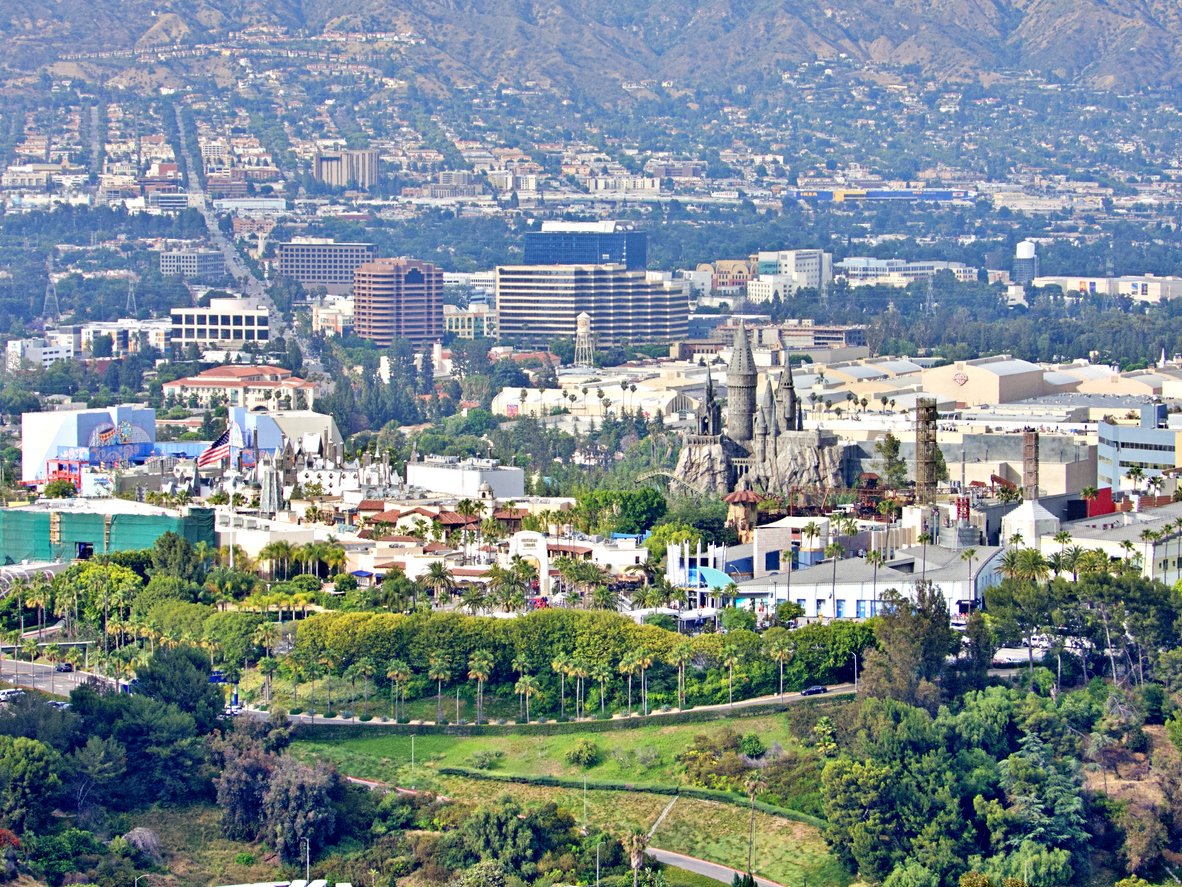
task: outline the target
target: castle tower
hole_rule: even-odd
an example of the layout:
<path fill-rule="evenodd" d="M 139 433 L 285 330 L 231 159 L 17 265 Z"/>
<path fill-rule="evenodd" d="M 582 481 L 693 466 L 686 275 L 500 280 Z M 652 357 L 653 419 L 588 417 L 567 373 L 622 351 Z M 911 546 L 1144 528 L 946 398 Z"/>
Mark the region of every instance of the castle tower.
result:
<path fill-rule="evenodd" d="M 697 411 L 696 420 L 697 434 L 714 437 L 722 434 L 721 406 L 717 398 L 712 377 L 711 367 L 707 364 L 707 374 L 705 395 Z"/>
<path fill-rule="evenodd" d="M 762 416 L 770 438 L 774 441 L 781 430 L 777 418 L 777 402 L 771 379 L 768 378 L 760 401 L 759 412 Z"/>
<path fill-rule="evenodd" d="M 803 430 L 801 419 L 802 406 L 796 392 L 790 363 L 781 374 L 776 394 L 777 406 L 777 423 L 780 431 L 798 431 Z"/>
<path fill-rule="evenodd" d="M 735 335 L 732 357 L 727 376 L 727 434 L 735 442 L 746 444 L 752 441 L 754 418 L 756 406 L 756 392 L 757 374 L 748 334 L 744 325 L 741 321 Z"/>

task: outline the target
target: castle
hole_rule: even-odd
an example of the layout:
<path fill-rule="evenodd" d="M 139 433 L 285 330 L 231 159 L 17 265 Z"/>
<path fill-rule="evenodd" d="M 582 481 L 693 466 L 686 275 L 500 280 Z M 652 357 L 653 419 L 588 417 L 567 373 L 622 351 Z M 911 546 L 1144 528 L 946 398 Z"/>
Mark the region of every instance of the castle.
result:
<path fill-rule="evenodd" d="M 696 410 L 694 431 L 685 437 L 676 473 L 685 482 L 706 492 L 725 493 L 741 486 L 778 494 L 822 487 L 832 488 L 844 486 L 845 447 L 834 434 L 804 428 L 802 401 L 796 391 L 790 366 L 785 368 L 774 385 L 770 374 L 766 379 L 762 395 L 757 397 L 758 377 L 748 332 L 742 323 L 736 330 L 731 362 L 726 375 L 727 418 L 724 432 L 721 403 L 708 367 L 705 395 Z"/>

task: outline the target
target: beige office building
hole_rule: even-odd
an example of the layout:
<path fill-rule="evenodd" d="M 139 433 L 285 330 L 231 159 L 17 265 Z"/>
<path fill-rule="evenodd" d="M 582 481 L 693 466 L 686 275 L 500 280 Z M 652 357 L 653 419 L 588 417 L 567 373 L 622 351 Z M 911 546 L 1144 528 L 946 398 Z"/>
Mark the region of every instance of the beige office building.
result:
<path fill-rule="evenodd" d="M 378 182 L 378 151 L 374 149 L 319 150 L 313 158 L 313 177 L 319 181 L 334 187 L 355 187 L 367 190 Z"/>
<path fill-rule="evenodd" d="M 441 340 L 443 332 L 443 275 L 441 269 L 432 264 L 409 258 L 381 258 L 357 268 L 354 276 L 353 299 L 353 325 L 355 334 L 385 347 L 398 338 L 406 339 L 416 344 L 432 344 Z"/>
<path fill-rule="evenodd" d="M 535 265 L 497 267 L 495 281 L 498 330 L 502 341 L 517 344 L 547 345 L 558 338 L 575 339 L 577 316 L 584 312 L 590 315 L 592 332 L 598 345 L 664 343 L 687 337 L 688 330 L 688 297 L 680 284 L 673 285 L 641 270 L 629 271 L 622 265 Z"/>
<path fill-rule="evenodd" d="M 294 238 L 291 242 L 277 244 L 279 274 L 291 278 L 306 286 L 324 286 L 331 292 L 343 292 L 352 286 L 355 271 L 359 266 L 377 258 L 377 248 L 374 244 L 355 242 L 338 242 L 324 238 Z"/>

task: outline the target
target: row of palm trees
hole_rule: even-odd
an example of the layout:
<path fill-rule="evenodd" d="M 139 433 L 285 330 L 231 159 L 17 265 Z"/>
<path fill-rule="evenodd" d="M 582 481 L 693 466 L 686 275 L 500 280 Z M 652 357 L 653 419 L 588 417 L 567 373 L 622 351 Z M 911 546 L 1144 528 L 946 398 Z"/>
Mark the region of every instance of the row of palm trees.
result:
<path fill-rule="evenodd" d="M 627 702 L 626 710 L 630 717 L 636 708 L 645 717 L 652 712 L 649 696 L 649 673 L 658 662 L 677 669 L 677 706 L 686 708 L 687 670 L 700 656 L 688 638 L 675 645 L 662 658 L 643 647 L 625 652 L 615 664 L 562 653 L 551 658 L 550 668 L 559 680 L 559 718 L 566 720 L 568 695 L 575 720 L 589 717 L 588 688 L 591 683 L 599 684 L 599 716 L 606 715 L 608 685 L 618 676 Z M 476 724 L 485 721 L 485 690 L 495 668 L 495 656 L 489 649 L 477 649 L 470 654 L 466 662 L 456 665 L 444 650 L 435 650 L 427 655 L 425 668 L 419 670 L 402 659 L 393 659 L 386 663 L 384 674 L 390 685 L 390 711 L 396 720 L 406 720 L 406 692 L 416 678 L 424 678 L 436 687 L 436 721 L 443 721 L 443 687 L 462 677 L 475 684 Z M 337 660 L 328 653 L 312 659 L 294 652 L 280 659 L 273 655 L 278 636 L 273 622 L 259 627 L 253 640 L 268 653 L 258 661 L 258 668 L 264 679 L 264 699 L 269 703 L 272 697 L 272 678 L 278 673 L 292 682 L 293 705 L 299 706 L 299 686 L 309 680 L 315 693 L 316 681 L 323 678 L 329 709 L 333 708 L 332 681 L 335 676 L 362 686 L 363 701 L 368 705 L 375 676 L 384 672 L 369 656 L 358 659 L 342 671 Z M 528 723 L 532 718 L 532 705 L 543 693 L 541 680 L 528 659 L 519 655 L 512 660 L 513 688 L 518 700 L 518 718 Z M 790 632 L 780 631 L 765 635 L 762 651 L 779 669 L 779 695 L 784 696 L 785 668 L 796 653 L 795 642 Z M 740 647 L 724 643 L 716 663 L 725 670 L 729 704 L 733 706 L 735 684 L 747 659 Z"/>
<path fill-rule="evenodd" d="M 325 567 L 329 575 L 339 572 L 344 567 L 346 560 L 345 548 L 335 541 L 293 544 L 283 540 L 275 540 L 263 547 L 259 553 L 259 558 L 267 563 L 272 580 L 278 577 L 278 568 L 282 569 L 283 578 L 290 578 L 292 565 L 299 566 L 299 573 L 311 573 L 318 578 L 322 578 L 321 567 Z"/>

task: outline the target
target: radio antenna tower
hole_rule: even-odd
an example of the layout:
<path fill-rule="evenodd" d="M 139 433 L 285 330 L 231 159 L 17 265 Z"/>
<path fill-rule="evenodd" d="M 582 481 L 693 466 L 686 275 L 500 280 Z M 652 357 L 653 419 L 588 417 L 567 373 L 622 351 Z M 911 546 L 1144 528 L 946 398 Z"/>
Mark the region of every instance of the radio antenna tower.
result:
<path fill-rule="evenodd" d="M 61 312 L 58 296 L 53 277 L 53 254 L 52 249 L 47 259 L 47 284 L 43 306 L 42 315 L 45 320 L 56 320 L 60 318 Z"/>
<path fill-rule="evenodd" d="M 125 308 L 126 314 L 130 317 L 134 317 L 138 312 L 135 293 L 135 282 L 134 277 L 129 277 L 128 284 L 128 291 L 127 300 Z"/>

